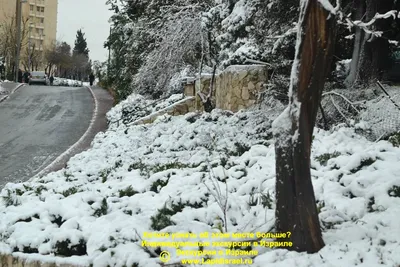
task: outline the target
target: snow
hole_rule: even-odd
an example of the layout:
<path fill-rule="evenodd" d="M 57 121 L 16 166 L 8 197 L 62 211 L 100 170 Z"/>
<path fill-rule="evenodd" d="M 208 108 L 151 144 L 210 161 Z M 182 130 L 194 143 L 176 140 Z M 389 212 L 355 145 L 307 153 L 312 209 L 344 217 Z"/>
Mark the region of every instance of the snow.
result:
<path fill-rule="evenodd" d="M 274 226 L 275 152 L 271 137 L 271 125 L 274 117 L 264 110 L 241 111 L 235 114 L 215 109 L 211 114 L 190 113 L 177 117 L 163 116 L 151 124 L 133 126 L 113 125 L 107 132 L 96 135 L 91 149 L 71 158 L 65 169 L 18 184 L 9 184 L 0 192 L 3 199 L 0 203 L 0 252 L 7 253 L 27 247 L 38 249 L 39 253 L 14 253 L 25 258 L 76 264 L 98 267 L 115 266 L 131 266 L 135 263 L 142 267 L 161 266 L 158 258 L 152 256 L 141 247 L 141 239 L 149 241 L 170 241 L 168 238 L 149 239 L 144 237 L 145 233 L 153 233 L 152 222 L 160 209 L 181 203 L 184 207 L 169 218 L 175 223 L 160 227 L 160 232 L 219 232 L 215 228 L 221 221 L 225 228 L 223 208 L 227 209 L 227 232 L 267 232 Z M 389 191 L 400 184 L 400 149 L 385 141 L 371 142 L 360 136 L 352 128 L 338 128 L 335 132 L 315 129 L 311 160 L 313 184 L 326 246 L 316 254 L 298 253 L 276 248 L 256 248 L 259 252 L 252 266 L 261 267 L 270 264 L 277 267 L 298 266 L 399 266 L 400 255 L 395 253 L 399 246 L 400 226 L 398 219 L 400 208 L 400 195 L 390 195 Z M 73 246 L 84 240 L 87 255 L 69 257 L 55 256 L 57 243 L 68 239 Z M 151 101 L 137 95 L 133 95 L 108 113 L 110 119 L 122 118 L 122 106 L 143 107 Z M 171 263 L 181 259 L 174 248 L 161 247 L 171 253 Z M 159 107 L 170 106 L 170 100 L 158 103 Z M 264 196 L 269 196 L 270 204 L 262 202 Z M 136 193 L 127 195 L 129 185 Z M 194 241 L 180 237 L 179 241 Z M 203 241 L 208 239 L 197 237 Z"/>
<path fill-rule="evenodd" d="M 226 68 L 224 72 L 236 73 L 245 72 L 256 69 L 265 69 L 265 65 L 230 65 L 230 66 Z"/>
<path fill-rule="evenodd" d="M 338 3 L 336 7 L 333 7 L 333 6 L 329 0 L 318 0 L 318 1 L 324 8 L 324 9 L 328 11 L 334 15 L 336 15 L 336 14 L 340 7 L 339 2 Z"/>
<path fill-rule="evenodd" d="M 147 99 L 140 95 L 136 94 L 132 94 L 125 100 L 115 107 L 106 115 L 108 120 L 110 124 L 110 129 L 113 129 L 119 125 L 118 122 L 122 120 L 122 115 L 125 111 L 131 113 L 130 122 L 133 122 L 160 111 L 175 104 L 179 101 L 186 101 L 188 100 L 183 98 L 183 94 L 173 94 L 163 101 L 155 100 L 151 100 Z"/>
<path fill-rule="evenodd" d="M 173 108 L 190 100 L 194 100 L 195 98 L 194 96 L 190 96 L 182 99 L 162 109 L 156 111 L 149 115 L 145 117 L 143 117 L 127 125 L 133 125 L 141 121 L 145 121 L 154 117 L 156 117 L 164 114 L 161 113 L 163 113 L 172 110 L 173 110 Z"/>

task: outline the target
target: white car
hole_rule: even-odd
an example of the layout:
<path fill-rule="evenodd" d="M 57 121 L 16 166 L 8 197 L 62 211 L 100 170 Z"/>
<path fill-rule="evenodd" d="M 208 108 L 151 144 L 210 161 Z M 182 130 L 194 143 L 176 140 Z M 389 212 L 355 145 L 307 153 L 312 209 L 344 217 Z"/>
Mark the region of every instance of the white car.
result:
<path fill-rule="evenodd" d="M 48 85 L 49 83 L 48 77 L 44 71 L 33 71 L 30 73 L 29 80 L 29 85 L 36 83 L 39 83 L 44 85 Z"/>

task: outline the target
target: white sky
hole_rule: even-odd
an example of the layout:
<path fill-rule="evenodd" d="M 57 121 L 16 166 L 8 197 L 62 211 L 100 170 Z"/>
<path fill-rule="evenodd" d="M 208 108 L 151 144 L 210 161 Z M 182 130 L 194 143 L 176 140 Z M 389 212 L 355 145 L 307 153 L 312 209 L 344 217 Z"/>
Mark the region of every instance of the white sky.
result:
<path fill-rule="evenodd" d="M 105 61 L 108 56 L 108 51 L 103 46 L 109 34 L 110 25 L 108 21 L 113 12 L 108 10 L 109 6 L 105 4 L 107 0 L 58 0 L 58 13 L 57 36 L 57 40 L 67 42 L 73 50 L 77 30 L 81 28 L 85 35 L 89 50 L 90 50 L 89 55 L 93 62 L 95 60 Z"/>

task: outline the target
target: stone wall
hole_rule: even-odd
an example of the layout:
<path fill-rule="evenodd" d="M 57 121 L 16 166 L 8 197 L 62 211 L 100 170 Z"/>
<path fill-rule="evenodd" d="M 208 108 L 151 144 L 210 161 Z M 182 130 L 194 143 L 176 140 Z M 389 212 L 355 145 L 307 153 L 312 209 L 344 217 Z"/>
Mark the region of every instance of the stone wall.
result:
<path fill-rule="evenodd" d="M 263 65 L 234 65 L 229 67 L 215 77 L 215 83 L 213 93 L 211 97 L 211 101 L 216 108 L 236 112 L 242 109 L 248 108 L 257 102 L 258 94 L 263 88 L 267 81 L 267 68 Z M 201 87 L 201 91 L 204 95 L 208 95 L 211 81 L 213 75 L 202 75 L 201 79 L 196 79 L 194 88 L 196 92 L 200 91 L 200 85 Z M 184 94 L 188 96 L 193 96 L 193 84 L 185 84 Z M 203 111 L 203 105 L 199 96 L 196 94 L 195 110 Z"/>
<path fill-rule="evenodd" d="M 263 65 L 234 65 L 229 67 L 221 73 L 215 76 L 215 81 L 213 93 L 211 96 L 211 102 L 216 108 L 236 112 L 254 105 L 257 101 L 258 93 L 262 90 L 263 86 L 267 81 L 267 68 Z M 201 91 L 206 96 L 209 92 L 212 76 L 211 74 L 203 74 L 200 80 L 192 77 L 186 77 L 181 81 L 184 89 L 184 99 L 167 108 L 133 122 L 132 124 L 145 124 L 154 122 L 160 116 L 166 114 L 174 116 L 185 114 L 189 112 L 198 111 L 202 112 L 204 109 L 201 99 L 195 92 Z"/>
<path fill-rule="evenodd" d="M 6 255 L 0 254 L 0 266 L 3 267 L 79 267 L 76 265 L 67 264 L 51 263 L 44 263 L 40 261 L 35 261 L 23 259 L 18 257 L 14 257 L 10 255 Z"/>
<path fill-rule="evenodd" d="M 258 93 L 262 90 L 263 86 L 267 81 L 267 70 L 265 66 L 261 65 L 250 65 L 246 66 L 230 66 L 216 78 L 216 108 L 236 112 L 242 109 L 248 108 L 256 103 L 258 97 Z"/>

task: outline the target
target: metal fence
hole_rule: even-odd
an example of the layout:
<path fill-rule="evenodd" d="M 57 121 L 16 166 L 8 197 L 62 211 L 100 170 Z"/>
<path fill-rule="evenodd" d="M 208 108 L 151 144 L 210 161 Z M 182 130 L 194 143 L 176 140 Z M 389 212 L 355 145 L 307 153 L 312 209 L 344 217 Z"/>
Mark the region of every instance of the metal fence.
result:
<path fill-rule="evenodd" d="M 341 123 L 351 126 L 355 126 L 357 132 L 364 136 L 371 141 L 375 141 L 385 139 L 392 134 L 400 131 L 400 86 L 390 86 L 377 84 L 367 89 L 337 90 L 328 91 L 324 93 L 321 103 L 321 108 L 317 118 L 317 126 L 327 129 L 333 125 L 337 125 Z"/>

